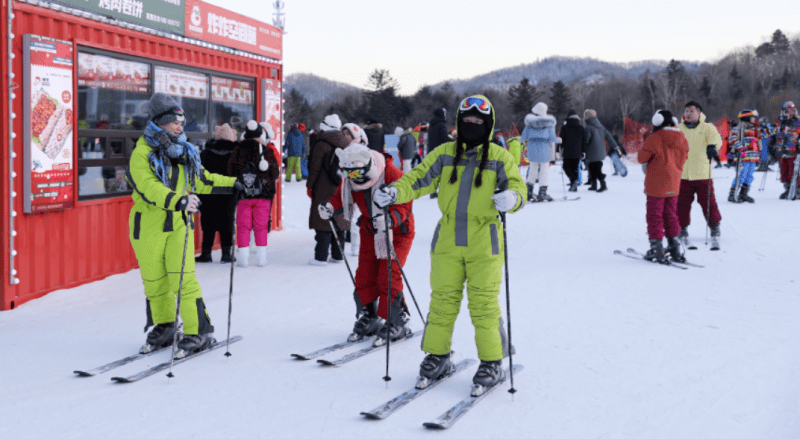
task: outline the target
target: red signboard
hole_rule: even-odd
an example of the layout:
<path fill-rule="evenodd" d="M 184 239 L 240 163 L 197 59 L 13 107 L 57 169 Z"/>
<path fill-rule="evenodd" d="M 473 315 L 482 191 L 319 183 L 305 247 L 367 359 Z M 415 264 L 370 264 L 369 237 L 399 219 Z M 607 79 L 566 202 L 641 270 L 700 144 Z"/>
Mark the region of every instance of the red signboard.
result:
<path fill-rule="evenodd" d="M 216 102 L 234 103 L 252 105 L 253 99 L 253 95 L 250 82 L 212 76 L 211 82 L 212 100 Z"/>
<path fill-rule="evenodd" d="M 282 59 L 282 30 L 250 18 L 198 0 L 186 0 L 185 35 L 197 39 L 276 59 Z"/>
<path fill-rule="evenodd" d="M 150 68 L 148 64 L 124 60 L 105 56 L 86 53 L 78 53 L 78 85 L 90 87 L 145 93 L 149 92 Z"/>

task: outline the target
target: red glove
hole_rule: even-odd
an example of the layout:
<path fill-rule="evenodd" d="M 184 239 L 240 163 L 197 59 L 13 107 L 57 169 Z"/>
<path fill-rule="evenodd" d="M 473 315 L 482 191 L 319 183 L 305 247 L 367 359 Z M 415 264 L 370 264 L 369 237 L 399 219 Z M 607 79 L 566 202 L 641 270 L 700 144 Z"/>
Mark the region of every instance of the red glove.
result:
<path fill-rule="evenodd" d="M 307 188 L 307 193 L 308 197 L 313 199 L 312 192 L 313 191 L 309 188 Z"/>

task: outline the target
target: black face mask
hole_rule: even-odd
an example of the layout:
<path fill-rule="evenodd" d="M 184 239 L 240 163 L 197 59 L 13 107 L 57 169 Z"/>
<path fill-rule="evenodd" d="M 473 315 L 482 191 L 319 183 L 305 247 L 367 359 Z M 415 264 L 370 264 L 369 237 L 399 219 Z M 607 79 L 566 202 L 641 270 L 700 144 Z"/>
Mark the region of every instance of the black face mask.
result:
<path fill-rule="evenodd" d="M 462 122 L 458 135 L 468 145 L 473 146 L 478 144 L 485 139 L 486 129 L 484 124 L 467 123 Z"/>

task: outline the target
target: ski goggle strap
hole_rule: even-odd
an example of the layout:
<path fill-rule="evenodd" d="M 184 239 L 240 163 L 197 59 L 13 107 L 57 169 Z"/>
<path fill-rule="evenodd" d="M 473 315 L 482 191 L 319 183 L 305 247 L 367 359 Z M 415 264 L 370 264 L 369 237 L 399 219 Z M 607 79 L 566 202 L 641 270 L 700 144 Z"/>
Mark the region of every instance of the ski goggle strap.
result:
<path fill-rule="evenodd" d="M 473 108 L 477 109 L 480 113 L 488 115 L 491 113 L 491 105 L 489 101 L 485 99 L 478 97 L 472 96 L 464 99 L 459 106 L 459 111 L 464 112 L 469 110 Z"/>
<path fill-rule="evenodd" d="M 152 118 L 152 120 L 156 120 L 161 117 L 165 115 L 172 114 L 176 116 L 177 116 L 179 121 L 183 121 L 185 116 L 185 114 L 184 110 L 180 107 L 173 107 L 168 110 L 161 113 L 160 113 Z"/>

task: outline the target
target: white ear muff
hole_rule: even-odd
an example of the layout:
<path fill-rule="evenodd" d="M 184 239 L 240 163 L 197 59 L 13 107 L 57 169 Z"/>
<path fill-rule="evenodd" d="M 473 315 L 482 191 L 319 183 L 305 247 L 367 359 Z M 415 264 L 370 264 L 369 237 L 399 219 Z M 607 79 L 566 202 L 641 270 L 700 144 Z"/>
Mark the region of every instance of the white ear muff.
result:
<path fill-rule="evenodd" d="M 664 122 L 664 117 L 662 114 L 660 110 L 658 110 L 654 115 L 651 120 L 652 123 L 654 127 L 658 127 L 662 125 Z"/>
<path fill-rule="evenodd" d="M 269 166 L 268 163 L 264 157 L 263 152 L 263 148 L 261 144 L 259 144 L 259 151 L 261 159 L 259 164 L 259 168 L 262 172 L 266 172 L 267 171 Z"/>

